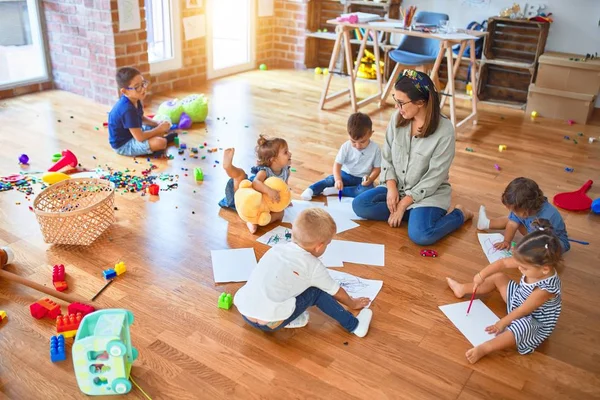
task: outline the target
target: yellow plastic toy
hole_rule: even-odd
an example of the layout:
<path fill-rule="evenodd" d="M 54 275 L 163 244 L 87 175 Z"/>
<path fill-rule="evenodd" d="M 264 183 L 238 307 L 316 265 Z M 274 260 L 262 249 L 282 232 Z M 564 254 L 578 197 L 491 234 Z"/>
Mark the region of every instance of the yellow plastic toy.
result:
<path fill-rule="evenodd" d="M 376 79 L 376 73 L 377 73 L 374 54 L 369 51 L 365 49 L 365 56 L 362 57 L 357 74 L 358 77 L 365 79 Z M 383 75 L 385 63 L 382 61 L 380 61 L 379 66 L 381 75 L 382 73 Z"/>
<path fill-rule="evenodd" d="M 242 181 L 234 196 L 236 209 L 240 217 L 243 221 L 248 222 L 262 226 L 268 225 L 271 221 L 271 212 L 279 212 L 284 210 L 291 202 L 291 193 L 289 188 L 285 182 L 281 179 L 276 177 L 271 177 L 265 180 L 265 185 L 279 192 L 280 197 L 280 201 L 276 203 L 272 202 L 268 196 L 261 193 L 252 188 L 252 183 L 248 180 Z"/>
<path fill-rule="evenodd" d="M 64 180 L 70 179 L 72 178 L 68 175 L 60 172 L 47 172 L 42 176 L 42 180 L 46 183 L 50 185 L 60 182 Z"/>
<path fill-rule="evenodd" d="M 323 71 L 320 67 L 316 67 L 314 70 L 314 73 L 318 75 L 319 75 L 323 73 Z"/>
<path fill-rule="evenodd" d="M 115 265 L 114 270 L 118 276 L 126 272 L 126 266 L 124 262 L 122 261 L 116 264 Z"/>

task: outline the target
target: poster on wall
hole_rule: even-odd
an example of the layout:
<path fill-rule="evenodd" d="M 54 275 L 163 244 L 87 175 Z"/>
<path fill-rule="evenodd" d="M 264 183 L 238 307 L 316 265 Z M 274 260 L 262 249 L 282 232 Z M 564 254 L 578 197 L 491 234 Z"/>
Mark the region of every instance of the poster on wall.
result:
<path fill-rule="evenodd" d="M 258 17 L 264 17 L 273 16 L 274 12 L 274 0 L 259 0 L 258 7 Z"/>
<path fill-rule="evenodd" d="M 120 32 L 139 29 L 141 28 L 141 24 L 139 2 L 136 0 L 117 0 L 119 20 L 119 30 Z"/>
<path fill-rule="evenodd" d="M 183 19 L 185 40 L 191 40 L 199 38 L 206 36 L 206 32 L 205 19 L 203 14 L 193 16 L 184 18 Z"/>

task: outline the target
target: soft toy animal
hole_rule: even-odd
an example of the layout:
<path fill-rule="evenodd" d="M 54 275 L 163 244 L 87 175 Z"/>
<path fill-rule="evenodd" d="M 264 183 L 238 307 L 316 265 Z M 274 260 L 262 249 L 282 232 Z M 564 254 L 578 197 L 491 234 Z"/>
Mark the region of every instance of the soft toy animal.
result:
<path fill-rule="evenodd" d="M 259 192 L 252 188 L 252 182 L 245 180 L 241 182 L 239 187 L 234 196 L 236 209 L 240 217 L 243 221 L 248 222 L 262 226 L 268 225 L 271 221 L 271 212 L 279 212 L 284 210 L 291 202 L 291 193 L 289 188 L 285 182 L 281 179 L 276 177 L 271 177 L 265 180 L 265 185 L 279 192 L 280 197 L 280 201 L 276 203 L 272 201 L 268 196 Z"/>
<path fill-rule="evenodd" d="M 193 123 L 204 122 L 207 117 L 208 111 L 208 100 L 204 94 L 193 94 L 186 97 L 182 100 L 177 99 L 173 99 L 163 102 L 159 107 L 157 114 L 153 119 L 157 121 L 167 120 L 173 124 L 179 124 L 183 113 L 186 113 L 188 119 Z M 182 129 L 188 129 L 186 128 L 179 127 Z"/>

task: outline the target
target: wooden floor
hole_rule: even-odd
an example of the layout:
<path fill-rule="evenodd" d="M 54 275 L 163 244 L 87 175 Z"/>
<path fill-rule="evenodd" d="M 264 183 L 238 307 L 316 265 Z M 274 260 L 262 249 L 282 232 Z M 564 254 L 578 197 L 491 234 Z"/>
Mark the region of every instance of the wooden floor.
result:
<path fill-rule="evenodd" d="M 185 160 L 171 147 L 175 160 L 150 160 L 159 166 L 158 171 L 179 175 L 179 189 L 161 193 L 159 201 L 136 194 L 116 194 L 117 223 L 93 245 L 86 248 L 68 248 L 46 245 L 24 195 L 15 191 L 0 193 L 0 245 L 11 245 L 18 260 L 6 269 L 51 287 L 51 266 L 60 262 L 66 266 L 70 291 L 89 299 L 103 284 L 102 270 L 124 260 L 129 270 L 97 299 L 98 306 L 130 309 L 136 315 L 131 338 L 141 354 L 133 369 L 133 378 L 154 399 L 464 399 L 600 399 L 600 217 L 585 213 L 563 213 L 570 237 L 591 242 L 589 246 L 574 244 L 561 274 L 563 285 L 563 311 L 555 332 L 533 355 L 521 356 L 512 350 L 493 355 L 472 366 L 463 357 L 470 345 L 437 308 L 456 301 L 445 282 L 446 275 L 466 281 L 487 264 L 471 223 L 432 247 L 440 253 L 437 259 L 421 258 L 418 247 L 409 241 L 405 226 L 395 230 L 380 222 L 362 221 L 360 227 L 338 235 L 338 239 L 382 243 L 386 245 L 385 268 L 346 264 L 342 271 L 385 282 L 373 306 L 374 316 L 369 334 L 363 340 L 348 334 L 317 310 L 312 310 L 308 327 L 267 335 L 246 325 L 237 311 L 217 309 L 217 298 L 222 291 L 235 292 L 241 284 L 214 285 L 209 252 L 214 249 L 253 247 L 258 258 L 269 248 L 255 241 L 268 227 L 251 236 L 236 214 L 218 209 L 217 202 L 222 196 L 227 176 L 215 160 L 221 160 L 222 152 L 208 154 L 206 160 Z M 338 148 L 347 138 L 345 128 L 349 105 L 318 112 L 322 77 L 298 71 L 255 71 L 212 82 L 189 92 L 204 92 L 210 97 L 209 120 L 180 138 L 192 147 L 207 142 L 210 147 L 237 146 L 235 163 L 247 169 L 253 164 L 253 149 L 258 133 L 278 134 L 288 140 L 297 172 L 289 179 L 295 198 L 310 183 L 328 174 Z M 474 210 L 484 203 L 492 217 L 507 214 L 499 199 L 503 189 L 514 177 L 527 176 L 537 181 L 547 196 L 579 188 L 588 178 L 598 181 L 588 195 L 600 198 L 600 143 L 588 144 L 588 136 L 600 136 L 599 126 L 569 126 L 563 121 L 523 118 L 522 112 L 501 108 L 485 108 L 476 127 L 463 128 L 457 135 L 457 152 L 451 171 L 454 204 L 459 202 Z M 49 168 L 51 155 L 64 148 L 72 149 L 84 167 L 106 166 L 141 171 L 149 162 L 117 156 L 109 147 L 103 123 L 109 108 L 65 92 L 53 91 L 0 101 L 0 176 L 18 172 L 17 158 L 22 152 L 30 155 L 32 172 Z M 0 281 L 0 309 L 6 310 L 9 320 L 0 324 L 0 399 L 59 399 L 86 398 L 77 388 L 70 356 L 66 362 L 51 364 L 48 353 L 48 339 L 53 333 L 53 321 L 32 319 L 27 306 L 43 296 L 27 288 Z M 381 145 L 392 107 L 367 109 L 375 124 L 375 141 Z M 505 315 L 505 307 L 498 293 L 483 299 L 497 315 Z M 198 185 L 181 169 L 198 167 L 204 168 L 206 180 Z M 154 111 L 166 97 L 155 97 L 146 112 Z M 374 90 L 363 84 L 358 93 L 364 97 Z M 346 81 L 334 78 L 334 89 L 340 89 Z M 135 388 L 128 397 L 144 398 Z M 566 135 L 578 139 L 579 144 L 562 138 Z M 499 144 L 505 144 L 508 150 L 499 154 Z M 468 112 L 462 107 L 459 118 Z"/>

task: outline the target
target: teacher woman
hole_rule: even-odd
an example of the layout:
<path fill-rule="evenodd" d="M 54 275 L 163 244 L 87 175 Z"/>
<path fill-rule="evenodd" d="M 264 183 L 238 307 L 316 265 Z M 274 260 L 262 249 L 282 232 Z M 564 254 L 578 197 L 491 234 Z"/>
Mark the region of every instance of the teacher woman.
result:
<path fill-rule="evenodd" d="M 392 117 L 388 126 L 382 152 L 382 163 L 381 186 L 362 193 L 352 202 L 354 211 L 358 216 L 372 220 L 387 220 L 390 226 L 399 227 L 402 221 L 408 221 L 408 234 L 411 240 L 419 245 L 431 245 L 457 229 L 465 222 L 473 217 L 473 213 L 457 204 L 452 212 L 447 213 L 451 200 L 451 187 L 449 183 L 449 170 L 455 154 L 455 133 L 451 122 L 440 114 L 439 95 L 428 75 L 414 70 L 405 70 L 395 84 L 393 96 L 398 110 Z"/>

